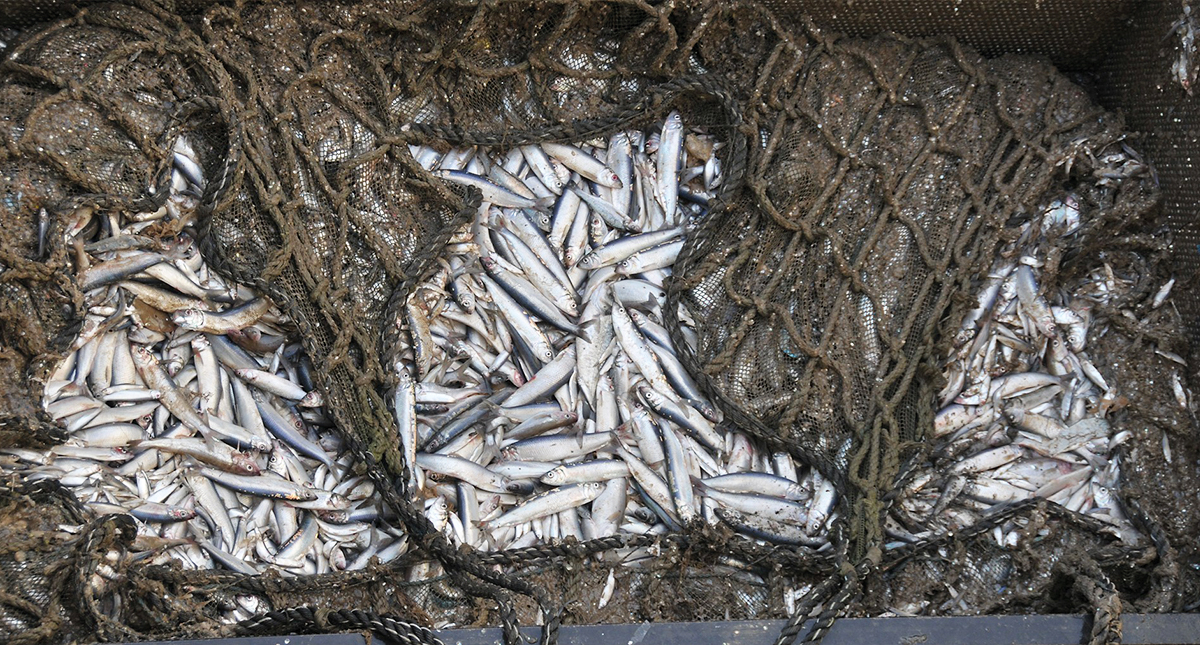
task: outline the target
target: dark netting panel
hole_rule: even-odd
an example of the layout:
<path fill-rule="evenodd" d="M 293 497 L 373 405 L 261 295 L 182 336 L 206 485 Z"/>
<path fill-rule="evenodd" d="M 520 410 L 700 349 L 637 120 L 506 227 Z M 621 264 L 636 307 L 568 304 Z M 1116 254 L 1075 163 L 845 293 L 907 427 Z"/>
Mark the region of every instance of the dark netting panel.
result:
<path fill-rule="evenodd" d="M 1055 2 L 998 4 L 980 0 L 945 2 L 918 0 L 901 4 L 880 0 L 860 0 L 850 3 L 833 0 L 771 0 L 764 3 L 783 20 L 798 14 L 811 15 L 822 27 L 856 36 L 869 36 L 886 30 L 911 36 L 950 36 L 966 41 L 986 56 L 993 57 L 1008 53 L 1037 54 L 1051 58 L 1059 67 L 1069 69 L 1087 68 L 1106 55 L 1109 44 L 1119 38 L 1123 23 L 1137 4 L 1128 0 L 1100 0 L 1093 2 Z"/>
<path fill-rule="evenodd" d="M 4 3 L 0 34 L 0 465 L 37 475 L 0 482 L 0 641 L 35 643 L 359 629 L 404 642 L 433 642 L 432 626 L 502 625 L 513 643 L 517 625 L 540 624 L 548 644 L 560 623 L 792 618 L 779 643 L 791 643 L 808 615 L 821 617 L 815 640 L 841 615 L 1092 611 L 1095 641 L 1119 639 L 1120 611 L 1177 611 L 1196 608 L 1198 449 L 1186 378 L 1195 372 L 1184 324 L 1197 309 L 1196 136 L 1197 14 L 1188 3 L 1036 2 L 680 2 L 599 1 L 194 3 L 133 0 L 126 3 Z M 414 489 L 392 411 L 397 364 L 414 356 L 413 291 L 448 263 L 446 248 L 467 246 L 481 194 L 437 179 L 415 156 L 420 151 L 598 140 L 630 128 L 654 133 L 670 111 L 718 142 L 723 181 L 704 197 L 708 214 L 691 230 L 672 273 L 663 323 L 690 374 L 723 412 L 722 431 L 743 431 L 830 480 L 839 500 L 831 530 L 803 536 L 811 546 L 769 544 L 723 523 L 684 525 L 666 535 L 623 533 L 595 540 L 567 540 L 489 552 L 452 543 Z M 352 457 L 346 471 L 369 482 L 407 554 L 360 570 L 290 576 L 185 569 L 156 557 L 188 540 L 142 533 L 125 513 L 95 516 L 49 478 L 48 451 L 71 436 L 38 402 L 82 333 L 142 334 L 146 344 L 173 342 L 174 327 L 135 302 L 90 299 L 83 280 L 90 253 L 116 235 L 117 212 L 144 216 L 130 245 L 167 254 L 194 237 L 212 271 L 271 296 L 273 329 L 302 343 L 325 418 Z M 979 440 L 953 442 L 933 433 L 946 356 L 962 349 L 958 336 L 995 259 L 1022 247 L 1049 203 L 1069 192 L 1082 204 L 1089 222 L 1036 267 L 1056 306 L 1072 291 L 1115 293 L 1090 310 L 1089 367 L 1120 384 L 1119 397 L 1096 393 L 1085 405 L 1108 415 L 1114 454 L 1122 473 L 1110 504 L 1130 528 L 1044 500 L 983 502 L 971 481 L 953 477 L 953 457 L 1014 440 L 1015 421 Z M 171 168 L 181 137 L 189 141 L 206 181 L 178 201 Z M 129 304 L 149 332 L 113 324 Z M 1107 158 L 1145 154 L 1119 178 Z M 1178 282 L 1167 307 L 1155 295 L 1172 276 Z M 170 258 L 192 268 L 197 255 Z"/>
<path fill-rule="evenodd" d="M 880 539 L 880 498 L 893 488 L 902 467 L 921 455 L 934 411 L 918 402 L 931 400 L 933 383 L 916 377 L 931 360 L 952 299 L 992 258 L 1006 222 L 1025 216 L 1046 200 L 1059 165 L 1081 142 L 1100 151 L 1121 136 L 1112 116 L 1102 116 L 1081 91 L 1050 67 L 1015 58 L 985 59 L 956 45 L 892 40 L 815 39 L 811 49 L 794 53 L 797 74 L 779 74 L 780 84 L 766 92 L 766 102 L 783 106 L 783 115 L 758 124 L 762 145 L 753 151 L 747 185 L 754 198 L 733 204 L 690 239 L 671 290 L 680 307 L 669 312 L 695 320 L 699 338 L 693 364 L 738 423 L 791 448 L 853 494 L 851 515 L 867 544 Z M 1130 192 L 1130 204 L 1113 208 L 1136 219 L 1146 202 Z"/>
<path fill-rule="evenodd" d="M 1192 276 L 1200 263 L 1197 247 L 1200 237 L 1195 220 L 1191 214 L 1200 198 L 1194 185 L 1197 106 L 1195 96 L 1196 52 L 1190 44 L 1197 22 L 1193 11 L 1183 12 L 1188 3 L 1179 5 L 1165 4 L 1157 10 L 1138 12 L 1129 22 L 1128 37 L 1114 43 L 1114 49 L 1099 68 L 1101 100 L 1121 108 L 1130 128 L 1140 133 L 1139 143 L 1154 162 L 1164 196 L 1163 207 L 1176 240 L 1176 258 L 1184 275 Z M 1195 319 L 1195 299 L 1185 298 L 1179 304 L 1187 320 Z"/>

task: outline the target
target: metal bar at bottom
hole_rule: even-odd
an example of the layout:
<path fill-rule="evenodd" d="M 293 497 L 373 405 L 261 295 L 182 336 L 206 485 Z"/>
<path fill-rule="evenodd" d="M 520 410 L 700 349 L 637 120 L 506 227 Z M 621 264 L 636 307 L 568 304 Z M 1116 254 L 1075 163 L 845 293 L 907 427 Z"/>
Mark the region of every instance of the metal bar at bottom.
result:
<path fill-rule="evenodd" d="M 1073 615 L 1042 615 L 1036 616 L 913 617 L 868 618 L 839 619 L 823 640 L 823 645 L 915 645 L 919 644 L 960 645 L 1072 645 L 1088 641 L 1091 619 Z M 564 645 L 771 645 L 786 621 L 735 621 L 684 623 L 656 623 L 580 626 L 562 626 L 557 641 Z M 1159 645 L 1200 643 L 1200 614 L 1122 614 L 1122 642 L 1127 645 Z M 499 645 L 503 642 L 499 628 L 439 630 L 439 637 L 448 645 Z M 522 628 L 524 636 L 536 638 L 538 628 Z M 804 633 L 814 625 L 808 621 Z"/>
<path fill-rule="evenodd" d="M 823 640 L 824 645 L 1024 645 L 1074 645 L 1088 640 L 1091 619 L 1074 615 L 1046 615 L 1040 616 L 910 617 L 840 619 Z M 561 627 L 557 643 L 570 645 L 771 645 L 786 622 L 773 621 L 732 621 L 685 623 L 651 623 Z M 1122 618 L 1122 642 L 1126 645 L 1200 644 L 1200 614 L 1124 614 Z M 279 636 L 207 640 L 161 641 L 136 645 L 366 645 L 367 641 L 358 633 Z M 439 630 L 437 634 L 446 645 L 501 645 L 502 637 L 500 628 Z M 538 627 L 528 627 L 521 630 L 526 638 L 535 643 Z M 813 626 L 811 620 L 805 627 L 806 631 Z"/>
<path fill-rule="evenodd" d="M 223 639 L 192 639 L 161 641 L 149 641 L 120 644 L 121 645 L 367 645 L 366 639 L 360 633 L 339 633 L 337 634 L 318 634 L 302 635 L 242 637 Z"/>

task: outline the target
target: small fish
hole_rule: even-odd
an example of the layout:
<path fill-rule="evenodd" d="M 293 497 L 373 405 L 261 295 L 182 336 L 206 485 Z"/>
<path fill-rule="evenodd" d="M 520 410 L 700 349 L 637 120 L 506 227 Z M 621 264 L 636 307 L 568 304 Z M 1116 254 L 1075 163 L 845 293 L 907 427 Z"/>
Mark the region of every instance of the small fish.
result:
<path fill-rule="evenodd" d="M 198 461 L 209 464 L 228 471 L 248 475 L 258 475 L 261 471 L 250 455 L 237 451 L 222 443 L 217 443 L 209 446 L 203 440 L 186 438 L 157 438 L 130 442 L 129 447 L 134 450 L 148 449 L 184 455 L 194 458 Z"/>
<path fill-rule="evenodd" d="M 130 276 L 167 260 L 166 256 L 157 253 L 147 252 L 140 252 L 92 265 L 77 276 L 78 287 L 82 291 L 87 291 L 123 280 Z"/>
<path fill-rule="evenodd" d="M 220 312 L 212 312 L 195 308 L 191 308 L 175 312 L 171 317 L 172 322 L 185 329 L 200 331 L 207 333 L 220 334 L 233 330 L 246 328 L 258 321 L 273 306 L 271 302 L 264 298 L 255 298 L 234 308 Z"/>
<path fill-rule="evenodd" d="M 498 518 L 491 520 L 484 520 L 480 522 L 481 527 L 493 530 L 534 520 L 591 502 L 603 491 L 604 485 L 597 482 L 592 482 L 555 488 L 530 498 L 526 500 Z"/>
<path fill-rule="evenodd" d="M 540 145 L 547 154 L 560 161 L 570 169 L 591 180 L 603 186 L 611 188 L 622 188 L 624 185 L 617 173 L 611 169 L 604 163 L 575 146 L 545 142 Z"/>
<path fill-rule="evenodd" d="M 40 260 L 46 258 L 47 246 L 47 240 L 50 228 L 50 219 L 48 211 L 44 208 L 39 208 L 38 214 L 37 239 L 37 247 L 36 258 Z"/>
<path fill-rule="evenodd" d="M 527 208 L 542 211 L 548 211 L 554 200 L 550 197 L 533 199 L 521 196 L 491 182 L 484 178 L 465 172 L 450 170 L 436 170 L 432 173 L 439 178 L 476 189 L 480 191 L 485 202 L 501 207 L 518 208 Z"/>

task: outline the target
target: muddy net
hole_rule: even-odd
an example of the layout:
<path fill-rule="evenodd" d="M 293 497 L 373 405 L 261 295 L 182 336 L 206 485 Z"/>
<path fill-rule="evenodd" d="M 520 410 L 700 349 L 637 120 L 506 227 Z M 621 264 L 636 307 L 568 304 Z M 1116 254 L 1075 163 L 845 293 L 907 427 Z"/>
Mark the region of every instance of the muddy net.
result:
<path fill-rule="evenodd" d="M 90 4 L 49 24 L 38 12 L 17 13 L 3 35 L 0 87 L 0 313 L 3 473 L 0 502 L 0 641 L 34 643 L 357 630 L 405 643 L 436 642 L 435 627 L 503 625 L 506 642 L 518 642 L 517 625 L 542 625 L 542 643 L 553 642 L 561 623 L 789 619 L 778 640 L 817 639 L 842 615 L 1089 612 L 1094 642 L 1119 641 L 1121 612 L 1194 610 L 1199 520 L 1186 499 L 1200 489 L 1186 325 L 1194 283 L 1165 223 L 1190 236 L 1179 209 L 1180 160 L 1167 151 L 1165 118 L 1141 115 L 1132 126 L 1097 101 L 1145 102 L 1140 76 L 1190 95 L 1193 17 L 1185 4 L 1135 22 L 1160 52 L 1133 75 L 1118 61 L 1094 65 L 1131 7 L 1121 2 L 1094 18 L 1091 3 L 1055 3 L 1034 36 L 1007 39 L 987 26 L 1026 19 L 969 2 L 963 21 L 875 23 L 829 9 L 718 2 L 236 3 L 204 7 L 146 2 Z M 480 191 L 442 180 L 419 153 L 603 140 L 625 131 L 654 132 L 675 112 L 699 134 L 686 149 L 721 164 L 671 271 L 661 320 L 688 374 L 718 409 L 721 432 L 739 433 L 805 471 L 811 495 L 837 501 L 801 535 L 785 522 L 683 522 L 672 531 L 559 540 L 487 551 L 457 544 L 433 521 L 396 426 L 397 364 L 421 359 L 413 297 L 459 245 L 484 201 Z M 74 430 L 41 405 L 44 387 L 73 379 L 62 361 L 102 328 L 148 346 L 172 338 L 176 320 L 133 301 L 134 328 L 112 326 L 127 303 L 91 300 L 102 253 L 133 248 L 169 254 L 189 239 L 213 273 L 270 297 L 274 328 L 299 340 L 329 427 L 409 549 L 397 558 L 345 571 L 291 575 L 191 569 L 158 556 L 181 544 L 177 536 L 148 534 L 137 518 L 79 502 L 72 477 L 104 478 L 111 468 L 44 476 Z M 1042 483 L 1019 486 L 976 477 L 992 457 Z M 187 139 L 196 175 L 179 185 L 179 139 Z M 1041 370 L 1054 382 L 1025 387 L 1015 378 Z M 1072 48 L 1049 25 L 1087 36 Z M 114 213 L 149 214 L 125 229 Z M 711 136 L 719 151 L 695 152 Z M 256 303 L 233 287 L 231 301 Z"/>

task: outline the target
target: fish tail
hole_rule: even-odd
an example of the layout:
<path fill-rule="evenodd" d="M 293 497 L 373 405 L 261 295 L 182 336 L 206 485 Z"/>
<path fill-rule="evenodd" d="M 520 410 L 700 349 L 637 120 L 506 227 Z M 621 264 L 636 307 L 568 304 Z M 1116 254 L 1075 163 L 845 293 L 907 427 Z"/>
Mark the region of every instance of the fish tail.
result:
<path fill-rule="evenodd" d="M 533 200 L 534 202 L 533 210 L 543 213 L 550 213 L 551 209 L 556 201 L 556 196 L 552 195 Z"/>

